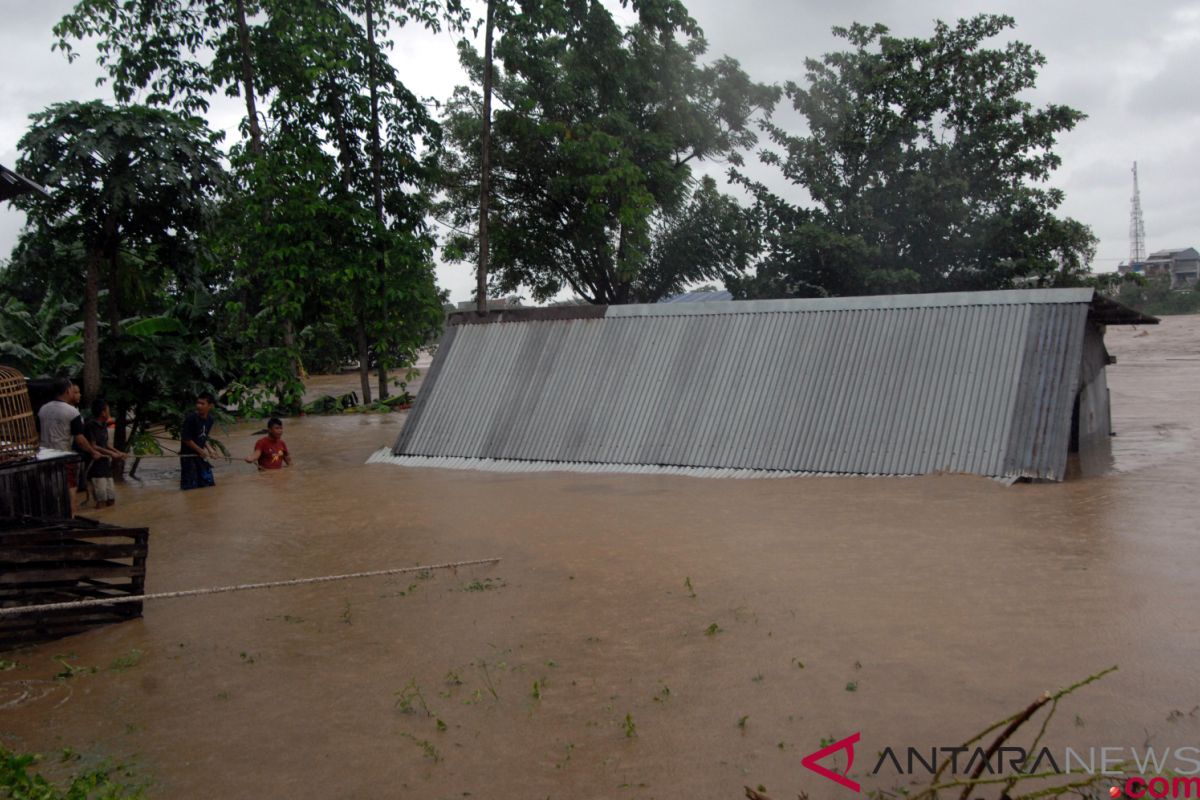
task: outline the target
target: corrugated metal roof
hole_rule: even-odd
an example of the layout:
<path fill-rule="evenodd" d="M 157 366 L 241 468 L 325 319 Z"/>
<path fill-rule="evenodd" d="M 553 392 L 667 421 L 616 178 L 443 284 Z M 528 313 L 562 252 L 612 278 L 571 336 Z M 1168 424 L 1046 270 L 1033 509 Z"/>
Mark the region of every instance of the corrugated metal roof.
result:
<path fill-rule="evenodd" d="M 603 317 L 451 326 L 394 450 L 395 455 L 770 472 L 905 475 L 940 471 L 1060 479 L 1065 471 L 1072 412 L 1092 291 L 1067 289 L 879 297 L 609 307 Z"/>

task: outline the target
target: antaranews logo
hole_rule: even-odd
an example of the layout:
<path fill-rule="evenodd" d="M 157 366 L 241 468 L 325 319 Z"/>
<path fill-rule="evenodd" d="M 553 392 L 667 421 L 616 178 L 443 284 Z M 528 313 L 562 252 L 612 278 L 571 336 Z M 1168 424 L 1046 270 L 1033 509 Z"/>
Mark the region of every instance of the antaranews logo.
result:
<path fill-rule="evenodd" d="M 847 752 L 847 764 L 842 773 L 848 774 L 854 763 L 854 746 L 860 739 L 860 733 L 856 732 L 850 736 L 822 748 L 804 757 L 801 762 L 804 767 L 855 792 L 860 792 L 860 784 L 846 777 L 846 774 L 840 774 L 823 766 L 818 762 L 843 750 Z"/>
<path fill-rule="evenodd" d="M 1200 748 L 1103 747 L 1078 750 L 1068 747 L 1058 752 L 1046 746 L 1032 752 L 1016 745 L 989 748 L 960 746 L 923 748 L 886 746 L 879 753 L 878 759 L 868 774 L 872 776 L 956 776 L 974 780 L 987 776 L 1039 776 L 1088 774 L 1113 779 L 1108 792 L 1112 798 L 1200 798 Z M 861 785 L 849 777 L 855 758 L 855 745 L 860 742 L 861 732 L 824 746 L 802 758 L 802 765 L 818 775 L 856 793 L 861 791 Z M 845 767 L 838 771 L 820 763 L 845 751 Z"/>

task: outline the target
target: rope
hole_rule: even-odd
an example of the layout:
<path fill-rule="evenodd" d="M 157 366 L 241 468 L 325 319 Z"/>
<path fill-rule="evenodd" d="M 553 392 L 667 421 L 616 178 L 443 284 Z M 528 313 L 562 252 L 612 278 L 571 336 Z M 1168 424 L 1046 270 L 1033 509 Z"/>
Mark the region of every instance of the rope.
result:
<path fill-rule="evenodd" d="M 313 577 L 168 592 L 52 603 L 4 608 L 0 608 L 0 617 L 21 615 L 28 613 L 115 605 L 153 600 L 205 595 L 337 581 L 440 569 L 456 569 L 460 567 L 499 563 L 500 557 L 456 562 Z"/>
<path fill-rule="evenodd" d="M 173 461 L 182 458 L 197 458 L 210 461 L 230 461 L 234 460 L 234 456 L 224 455 L 220 455 L 211 458 L 207 457 L 203 457 L 195 454 L 153 454 L 139 455 L 127 453 L 127 458 L 137 460 L 160 459 L 169 459 Z"/>

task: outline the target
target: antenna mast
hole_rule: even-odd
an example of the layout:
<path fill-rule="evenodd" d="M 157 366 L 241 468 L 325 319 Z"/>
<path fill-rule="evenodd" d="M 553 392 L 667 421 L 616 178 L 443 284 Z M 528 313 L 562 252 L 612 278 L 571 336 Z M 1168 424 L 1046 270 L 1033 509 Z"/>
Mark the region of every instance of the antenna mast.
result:
<path fill-rule="evenodd" d="M 1130 265 L 1143 263 L 1146 258 L 1146 251 L 1144 221 L 1140 198 L 1140 193 L 1138 185 L 1137 164 L 1135 161 L 1132 168 L 1133 180 L 1133 192 L 1131 200 L 1130 231 L 1129 235 L 1130 241 Z"/>

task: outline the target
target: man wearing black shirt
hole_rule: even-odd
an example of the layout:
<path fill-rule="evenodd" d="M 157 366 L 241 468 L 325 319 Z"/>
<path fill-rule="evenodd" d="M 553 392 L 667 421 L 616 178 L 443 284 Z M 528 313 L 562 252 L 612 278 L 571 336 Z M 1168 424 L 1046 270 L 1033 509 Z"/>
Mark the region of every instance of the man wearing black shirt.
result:
<path fill-rule="evenodd" d="M 216 402 L 212 394 L 205 392 L 197 396 L 195 410 L 186 414 L 181 430 L 181 448 L 180 452 L 181 474 L 180 489 L 185 490 L 214 486 L 215 482 L 211 465 L 207 459 L 215 458 L 216 454 L 209 445 L 208 438 L 214 422 L 211 412 Z"/>

